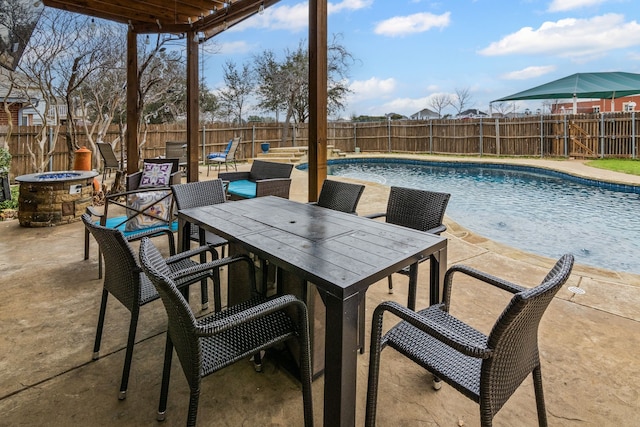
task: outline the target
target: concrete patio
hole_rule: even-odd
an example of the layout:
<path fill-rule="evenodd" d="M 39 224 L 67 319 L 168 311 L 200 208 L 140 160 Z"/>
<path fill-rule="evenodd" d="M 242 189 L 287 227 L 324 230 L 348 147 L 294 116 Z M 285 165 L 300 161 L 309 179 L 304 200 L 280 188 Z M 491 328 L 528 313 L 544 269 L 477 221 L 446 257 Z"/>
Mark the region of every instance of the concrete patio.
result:
<path fill-rule="evenodd" d="M 161 301 L 142 307 L 127 397 L 123 402 L 117 399 L 130 314 L 112 298 L 108 307 L 100 360 L 91 361 L 102 284 L 97 274 L 97 244 L 91 239 L 91 259 L 83 261 L 84 228 L 81 222 L 50 228 L 22 228 L 16 220 L 0 222 L 0 414 L 0 426 L 165 426 L 185 425 L 189 391 L 175 357 L 166 422 L 160 424 L 154 419 L 159 395 L 165 339 L 165 314 Z M 640 276 L 576 265 L 568 283 L 557 295 L 542 320 L 539 337 L 548 420 L 551 426 L 636 426 L 640 418 L 640 355 Z M 263 374 L 254 372 L 251 362 L 241 362 L 203 380 L 198 419 L 198 426 L 302 426 L 302 402 L 299 384 L 275 362 L 267 358 Z M 382 363 L 378 426 L 479 426 L 478 406 L 445 384 L 439 392 L 432 391 L 430 375 L 389 349 L 384 351 Z M 447 219 L 448 264 L 464 263 L 526 286 L 533 286 L 542 279 L 555 260 L 524 253 L 478 236 Z M 454 289 L 452 310 L 486 332 L 508 300 L 505 294 L 482 287 L 479 294 L 476 284 L 462 279 Z M 529 377 L 493 420 L 496 426 L 537 426 L 533 385 Z M 514 161 L 566 170 L 577 174 L 639 184 L 640 178 L 589 168 L 579 161 L 519 160 Z M 388 295 L 386 280 L 371 286 L 367 294 L 367 320 L 378 303 L 390 299 L 406 304 L 406 277 L 395 275 L 396 294 Z M 388 188 L 368 182 L 357 212 L 364 214 L 385 211 Z M 369 348 L 359 359 L 357 425 L 363 425 Z M 307 201 L 307 174 L 294 169 L 291 200 Z M 322 425 L 323 379 L 314 381 L 315 425 Z M 428 283 L 428 262 L 420 267 L 420 283 Z M 427 291 L 418 291 L 418 308 L 427 305 Z M 198 310 L 199 292 L 194 286 L 193 307 Z M 568 290 L 569 285 L 581 288 L 586 293 L 578 295 Z M 200 178 L 206 180 L 206 168 L 200 168 Z M 397 321 L 389 318 L 389 326 Z"/>

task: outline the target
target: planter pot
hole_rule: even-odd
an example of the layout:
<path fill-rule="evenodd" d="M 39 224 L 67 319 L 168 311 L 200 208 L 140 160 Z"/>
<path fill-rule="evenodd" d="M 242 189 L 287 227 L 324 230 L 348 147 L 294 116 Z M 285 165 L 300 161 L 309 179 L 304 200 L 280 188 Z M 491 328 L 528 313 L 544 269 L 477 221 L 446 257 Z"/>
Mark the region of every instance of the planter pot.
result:
<path fill-rule="evenodd" d="M 261 148 L 262 152 L 266 154 L 269 151 L 270 147 L 270 143 L 261 143 Z"/>

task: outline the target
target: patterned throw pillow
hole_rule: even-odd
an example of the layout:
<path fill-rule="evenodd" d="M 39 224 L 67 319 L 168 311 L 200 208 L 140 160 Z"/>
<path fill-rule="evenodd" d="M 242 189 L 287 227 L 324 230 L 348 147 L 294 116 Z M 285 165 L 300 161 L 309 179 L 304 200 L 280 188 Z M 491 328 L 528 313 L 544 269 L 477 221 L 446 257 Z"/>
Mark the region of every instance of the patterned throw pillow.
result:
<path fill-rule="evenodd" d="M 156 226 L 168 226 L 171 216 L 171 205 L 172 199 L 170 190 L 164 191 L 150 191 L 131 194 L 127 196 L 127 206 L 132 209 L 127 209 L 127 215 L 130 219 L 126 222 L 125 231 L 135 231 L 145 229 Z"/>
<path fill-rule="evenodd" d="M 160 187 L 169 186 L 172 167 L 172 163 L 143 163 L 143 171 L 140 183 L 139 188 L 152 187 Z"/>

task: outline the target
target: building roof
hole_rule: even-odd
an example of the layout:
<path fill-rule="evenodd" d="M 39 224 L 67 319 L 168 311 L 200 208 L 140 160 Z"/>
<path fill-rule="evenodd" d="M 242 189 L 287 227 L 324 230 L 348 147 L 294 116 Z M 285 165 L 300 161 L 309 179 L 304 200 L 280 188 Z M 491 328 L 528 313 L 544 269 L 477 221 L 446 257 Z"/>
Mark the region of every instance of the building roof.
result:
<path fill-rule="evenodd" d="M 517 93 L 492 101 L 493 102 L 516 100 L 557 99 L 586 98 L 611 99 L 640 93 L 640 74 L 636 74 L 624 72 L 596 72 L 594 73 L 578 73 Z"/>

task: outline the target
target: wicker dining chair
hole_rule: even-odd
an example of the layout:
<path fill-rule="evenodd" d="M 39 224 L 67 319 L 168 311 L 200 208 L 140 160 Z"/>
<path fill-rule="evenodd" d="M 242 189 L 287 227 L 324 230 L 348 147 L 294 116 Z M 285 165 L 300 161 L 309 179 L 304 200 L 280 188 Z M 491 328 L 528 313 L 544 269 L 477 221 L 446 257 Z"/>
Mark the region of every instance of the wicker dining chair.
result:
<path fill-rule="evenodd" d="M 386 212 L 368 215 L 365 217 L 372 218 L 376 218 L 385 217 L 386 222 L 438 235 L 445 231 L 446 227 L 443 223 L 444 214 L 450 198 L 450 194 L 438 192 L 400 187 L 391 187 Z M 388 276 L 389 294 L 393 293 L 393 287 L 392 276 Z M 410 268 L 406 267 L 396 273 L 410 276 Z M 410 288 L 415 284 L 409 283 Z"/>
<path fill-rule="evenodd" d="M 101 250 L 105 268 L 102 296 L 93 353 L 93 360 L 99 359 L 99 354 L 108 298 L 110 293 L 127 308 L 131 315 L 127 345 L 119 395 L 119 399 L 125 399 L 131 365 L 140 307 L 160 298 L 151 282 L 143 272 L 137 257 L 129 241 L 119 229 L 106 227 L 96 224 L 88 214 L 83 214 L 82 219 L 87 230 L 94 236 Z M 211 278 L 215 283 L 218 279 L 216 272 L 211 269 L 195 272 L 190 269 L 199 264 L 189 258 L 205 252 L 210 252 L 212 257 L 217 258 L 216 250 L 207 246 L 202 247 L 170 256 L 165 260 L 172 278 L 183 291 L 187 294 L 189 285 L 199 282 L 204 279 Z M 202 294 L 201 299 L 204 306 L 209 298 L 206 294 Z"/>
<path fill-rule="evenodd" d="M 177 210 L 212 205 L 226 202 L 226 192 L 221 178 L 212 180 L 202 181 L 173 185 L 171 187 Z M 189 228 L 188 233 L 190 241 L 194 241 L 200 244 L 206 244 L 211 247 L 220 248 L 222 258 L 225 254 L 224 247 L 228 244 L 227 240 L 217 235 L 199 228 L 198 225 L 188 223 Z M 216 311 L 220 311 L 221 307 L 221 302 L 220 289 L 219 285 L 214 285 L 214 302 Z M 206 294 L 207 290 L 206 280 L 202 285 L 202 292 Z M 204 236 L 200 236 L 201 232 L 204 232 Z M 201 262 L 206 261 L 201 258 Z"/>
<path fill-rule="evenodd" d="M 572 255 L 566 254 L 560 258 L 537 287 L 526 288 L 466 266 L 458 265 L 450 268 L 445 275 L 443 302 L 415 312 L 394 302 L 384 302 L 375 309 L 372 326 L 365 426 L 375 426 L 381 350 L 388 346 L 393 348 L 434 375 L 434 389 L 439 390 L 443 380 L 467 397 L 479 404 L 482 427 L 491 427 L 493 418 L 528 375 L 532 372 L 539 426 L 547 426 L 538 344 L 538 325 L 550 302 L 569 277 L 575 260 Z M 468 325 L 464 321 L 449 314 L 453 277 L 457 272 L 514 294 L 492 328 L 488 336 Z M 402 320 L 382 336 L 383 316 L 386 311 L 397 316 Z"/>
<path fill-rule="evenodd" d="M 217 260 L 201 265 L 200 269 L 214 268 L 239 262 L 247 265 L 254 298 L 204 317 L 196 319 L 189 305 L 177 288 L 168 265 L 150 239 L 146 238 L 141 241 L 140 256 L 142 266 L 160 294 L 168 315 L 168 329 L 158 417 L 160 421 L 165 419 L 174 346 L 190 389 L 190 395 L 187 426 L 196 426 L 201 379 L 222 369 L 242 359 L 247 358 L 273 346 L 291 339 L 297 340 L 300 350 L 300 377 L 302 385 L 304 420 L 305 426 L 313 427 L 309 330 L 307 305 L 290 294 L 267 298 L 257 292 L 253 262 L 247 255 L 241 255 Z"/>
<path fill-rule="evenodd" d="M 356 209 L 361 196 L 364 190 L 365 186 L 361 185 L 337 181 L 325 179 L 322 186 L 317 202 L 311 203 L 318 206 L 338 211 L 349 213 L 356 214 Z"/>

